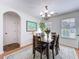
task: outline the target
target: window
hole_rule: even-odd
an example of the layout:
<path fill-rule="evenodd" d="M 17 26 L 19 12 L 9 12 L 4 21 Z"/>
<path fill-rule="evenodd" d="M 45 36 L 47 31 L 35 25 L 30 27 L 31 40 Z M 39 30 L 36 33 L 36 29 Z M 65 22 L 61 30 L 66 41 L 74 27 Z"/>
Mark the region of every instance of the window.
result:
<path fill-rule="evenodd" d="M 68 19 L 62 20 L 61 27 L 61 36 L 65 38 L 76 38 L 76 30 L 75 19 L 73 18 Z"/>

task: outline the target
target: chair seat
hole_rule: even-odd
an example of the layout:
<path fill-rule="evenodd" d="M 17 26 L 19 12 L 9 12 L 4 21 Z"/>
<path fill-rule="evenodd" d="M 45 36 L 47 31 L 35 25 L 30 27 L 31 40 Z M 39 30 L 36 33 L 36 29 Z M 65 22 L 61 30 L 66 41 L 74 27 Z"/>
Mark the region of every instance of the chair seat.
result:
<path fill-rule="evenodd" d="M 54 49 L 54 46 L 52 45 L 50 45 L 50 49 Z"/>
<path fill-rule="evenodd" d="M 44 45 L 39 45 L 36 47 L 35 48 L 37 51 L 42 52 L 46 49 L 47 45 L 48 44 L 42 44 Z"/>
<path fill-rule="evenodd" d="M 55 42 L 53 40 L 50 44 L 50 49 L 53 49 L 54 47 Z"/>

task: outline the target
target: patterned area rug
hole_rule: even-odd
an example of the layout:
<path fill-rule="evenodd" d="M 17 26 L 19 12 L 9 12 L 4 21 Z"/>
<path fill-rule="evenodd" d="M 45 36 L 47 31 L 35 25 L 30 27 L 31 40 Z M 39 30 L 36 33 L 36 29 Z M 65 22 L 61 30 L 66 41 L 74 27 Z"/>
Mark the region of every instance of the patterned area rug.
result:
<path fill-rule="evenodd" d="M 54 57 L 56 58 L 54 59 L 78 59 L 78 57 L 74 48 L 64 47 L 66 46 L 60 46 L 60 50 L 58 55 Z M 33 59 L 32 48 L 32 47 L 28 48 L 25 48 L 19 51 L 8 56 L 6 56 L 6 59 Z M 36 52 L 36 56 L 35 59 L 40 59 L 40 53 L 38 52 Z M 50 59 L 52 59 L 52 51 L 50 49 Z M 42 59 L 47 59 L 45 55 L 44 54 Z"/>

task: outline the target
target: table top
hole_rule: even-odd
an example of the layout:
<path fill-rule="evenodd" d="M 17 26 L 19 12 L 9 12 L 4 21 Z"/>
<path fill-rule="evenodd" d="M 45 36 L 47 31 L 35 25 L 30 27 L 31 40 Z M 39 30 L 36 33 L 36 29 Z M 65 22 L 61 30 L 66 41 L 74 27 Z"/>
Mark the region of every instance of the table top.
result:
<path fill-rule="evenodd" d="M 53 39 L 50 38 L 52 38 L 51 35 L 52 34 L 49 34 L 49 38 L 48 39 L 46 34 L 43 39 L 42 40 L 42 41 L 50 43 Z"/>

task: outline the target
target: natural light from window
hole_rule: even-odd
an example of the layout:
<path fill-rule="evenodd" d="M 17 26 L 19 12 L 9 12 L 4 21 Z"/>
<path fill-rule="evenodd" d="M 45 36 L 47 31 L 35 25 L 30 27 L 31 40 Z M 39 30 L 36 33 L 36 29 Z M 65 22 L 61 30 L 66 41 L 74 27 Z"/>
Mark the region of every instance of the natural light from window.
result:
<path fill-rule="evenodd" d="M 65 19 L 61 21 L 61 36 L 64 38 L 76 38 L 76 27 L 75 22 L 75 18 L 68 18 L 70 19 Z"/>

